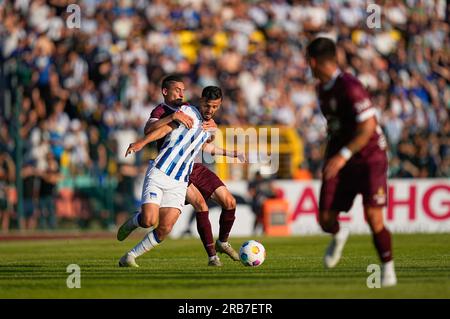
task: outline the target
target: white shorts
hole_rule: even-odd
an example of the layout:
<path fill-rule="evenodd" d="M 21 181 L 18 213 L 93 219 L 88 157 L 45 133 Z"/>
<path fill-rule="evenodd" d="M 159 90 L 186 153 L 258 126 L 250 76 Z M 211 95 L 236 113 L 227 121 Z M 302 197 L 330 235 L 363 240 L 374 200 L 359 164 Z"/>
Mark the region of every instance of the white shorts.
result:
<path fill-rule="evenodd" d="M 152 203 L 159 205 L 161 207 L 170 207 L 177 208 L 181 210 L 184 206 L 188 183 L 183 181 L 177 181 L 167 175 L 150 163 L 148 167 L 144 181 L 142 193 L 141 204 Z"/>

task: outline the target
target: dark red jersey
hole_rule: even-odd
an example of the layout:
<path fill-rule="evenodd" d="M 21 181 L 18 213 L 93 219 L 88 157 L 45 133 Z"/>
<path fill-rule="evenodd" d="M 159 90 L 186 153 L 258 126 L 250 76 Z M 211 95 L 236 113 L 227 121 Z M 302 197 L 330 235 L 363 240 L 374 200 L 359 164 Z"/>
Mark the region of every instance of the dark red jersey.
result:
<path fill-rule="evenodd" d="M 355 136 L 357 124 L 366 120 L 376 115 L 376 108 L 372 103 L 369 95 L 359 80 L 351 74 L 338 71 L 330 82 L 317 87 L 320 106 L 321 110 L 327 121 L 328 131 L 328 141 L 325 159 L 328 159 L 340 151 L 340 149 L 348 144 Z M 367 145 L 363 148 L 350 159 L 353 162 L 367 161 L 377 155 L 385 156 L 386 144 L 381 128 L 377 126 L 376 132 L 374 132 Z"/>

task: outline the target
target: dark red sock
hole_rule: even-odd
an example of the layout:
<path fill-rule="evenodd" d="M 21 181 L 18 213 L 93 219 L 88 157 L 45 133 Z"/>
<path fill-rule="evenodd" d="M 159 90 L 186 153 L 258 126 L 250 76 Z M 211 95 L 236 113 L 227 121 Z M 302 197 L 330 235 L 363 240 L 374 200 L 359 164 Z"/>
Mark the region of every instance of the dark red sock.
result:
<path fill-rule="evenodd" d="M 221 242 L 225 242 L 228 240 L 229 234 L 233 225 L 235 218 L 235 208 L 230 210 L 222 209 L 222 210 L 219 221 L 220 228 L 219 233 L 219 239 Z"/>
<path fill-rule="evenodd" d="M 209 218 L 209 213 L 208 211 L 204 211 L 202 212 L 196 212 L 197 229 L 206 251 L 209 257 L 216 255 L 215 247 L 214 246 L 214 242 L 211 225 Z"/>
<path fill-rule="evenodd" d="M 378 233 L 374 234 L 373 233 L 373 238 L 374 244 L 378 253 L 379 257 L 382 262 L 387 262 L 391 260 L 392 260 L 392 252 L 391 235 L 389 231 L 385 228 Z"/>

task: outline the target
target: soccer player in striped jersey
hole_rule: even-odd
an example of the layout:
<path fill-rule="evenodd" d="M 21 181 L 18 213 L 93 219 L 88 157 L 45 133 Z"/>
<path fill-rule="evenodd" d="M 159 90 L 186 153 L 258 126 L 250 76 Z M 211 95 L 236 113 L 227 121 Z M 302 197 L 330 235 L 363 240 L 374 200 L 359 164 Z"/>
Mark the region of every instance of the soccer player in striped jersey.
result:
<path fill-rule="evenodd" d="M 208 266 L 223 266 L 216 252 L 228 254 L 235 261 L 239 261 L 239 256 L 227 240 L 235 220 L 236 200 L 226 186 L 217 175 L 201 163 L 195 162 L 189 179 L 186 201 L 193 206 L 197 223 L 197 229 L 208 257 Z M 146 135 L 164 125 L 171 123 L 172 121 L 181 123 L 188 127 L 192 127 L 192 118 L 180 111 L 183 101 L 184 83 L 182 77 L 175 75 L 169 75 L 162 80 L 162 93 L 164 97 L 164 102 L 159 104 L 151 113 L 150 117 L 145 126 L 144 132 Z M 142 219 L 142 214 L 138 211 L 130 220 L 120 227 L 117 236 L 119 241 L 124 240 L 132 230 L 138 227 L 148 227 L 148 221 Z M 215 242 L 209 217 L 209 209 L 206 201 L 211 198 L 222 207 L 219 222 L 219 231 L 218 238 Z M 237 152 L 230 154 L 224 154 L 224 151 L 217 150 L 216 154 L 238 157 L 242 162 L 246 160 L 244 154 Z M 217 129 L 214 119 L 203 121 L 203 129 Z M 213 100 L 219 97 L 213 90 L 205 89 L 202 93 L 209 92 L 210 96 L 202 96 L 208 100 Z M 158 139 L 156 144 L 159 152 L 163 144 L 164 139 Z M 145 205 L 140 210 L 147 209 Z"/>
<path fill-rule="evenodd" d="M 202 123 L 211 119 L 219 108 L 222 101 L 222 96 L 220 88 L 214 87 L 208 87 L 203 90 L 200 106 L 200 111 L 190 105 L 182 105 L 180 110 L 193 119 L 191 128 L 173 121 L 160 127 L 130 146 L 127 150 L 126 155 L 140 150 L 148 143 L 164 138 L 164 142 L 158 155 L 153 164 L 149 165 L 144 182 L 142 197 L 142 213 L 137 215 L 125 223 L 127 229 L 126 236 L 134 229 L 140 226 L 149 227 L 157 224 L 158 226 L 147 234 L 142 241 L 120 259 L 119 265 L 138 267 L 135 259 L 158 245 L 170 232 L 180 213 L 185 200 L 189 177 L 192 170 L 196 155 L 203 149 L 208 152 L 217 152 L 216 146 L 206 143 L 212 141 L 211 133 L 202 127 Z M 180 82 L 180 92 L 184 91 L 184 85 Z M 217 98 L 209 100 L 203 96 L 212 96 Z"/>

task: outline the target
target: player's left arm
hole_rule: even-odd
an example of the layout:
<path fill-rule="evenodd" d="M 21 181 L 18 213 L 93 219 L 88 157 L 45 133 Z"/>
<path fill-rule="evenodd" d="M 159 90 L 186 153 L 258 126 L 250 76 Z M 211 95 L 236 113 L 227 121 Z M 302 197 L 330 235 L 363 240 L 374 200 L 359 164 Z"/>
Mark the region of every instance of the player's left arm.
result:
<path fill-rule="evenodd" d="M 135 142 L 130 144 L 126 152 L 125 157 L 133 152 L 137 152 L 141 150 L 144 146 L 152 142 L 164 137 L 178 127 L 175 123 L 170 123 L 163 126 L 162 126 L 146 135 L 142 138 Z"/>
<path fill-rule="evenodd" d="M 242 163 L 246 162 L 246 158 L 244 153 L 237 151 L 232 151 L 223 149 L 219 147 L 208 141 L 208 142 L 203 145 L 203 151 L 209 153 L 214 156 L 215 155 L 220 155 L 234 158 L 238 158 Z"/>
<path fill-rule="evenodd" d="M 365 147 L 376 130 L 378 124 L 375 115 L 376 111 L 362 85 L 359 85 L 349 91 L 349 98 L 356 115 L 356 120 L 357 124 L 354 136 L 348 144 L 341 149 L 339 153 L 332 157 L 327 163 L 324 170 L 324 178 L 329 179 L 335 177 L 342 168 L 351 157 Z"/>
<path fill-rule="evenodd" d="M 193 124 L 193 119 L 182 111 L 178 110 L 170 115 L 160 118 L 150 117 L 145 126 L 144 130 L 144 134 L 149 134 L 154 131 L 160 128 L 173 122 L 184 124 L 188 129 L 192 128 Z"/>

